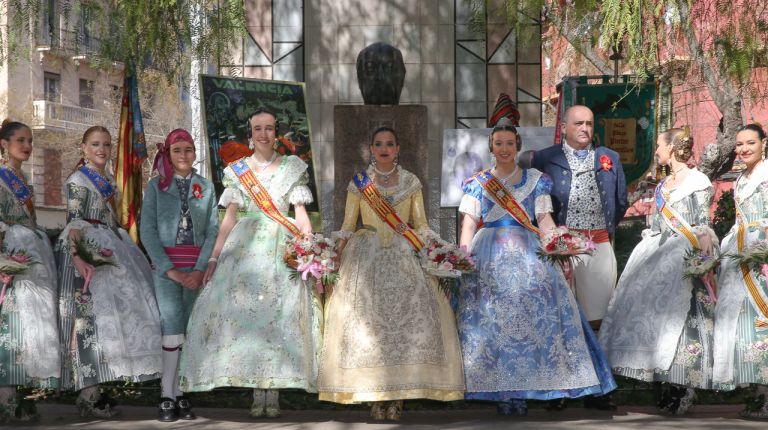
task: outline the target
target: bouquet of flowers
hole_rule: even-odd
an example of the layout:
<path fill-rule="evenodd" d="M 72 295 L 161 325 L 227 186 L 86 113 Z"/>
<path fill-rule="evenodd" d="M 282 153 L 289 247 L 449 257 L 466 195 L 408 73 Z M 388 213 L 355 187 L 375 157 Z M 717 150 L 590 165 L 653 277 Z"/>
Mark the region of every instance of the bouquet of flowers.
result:
<path fill-rule="evenodd" d="M 717 267 L 719 263 L 719 258 L 704 254 L 701 249 L 695 248 L 690 248 L 684 257 L 684 262 L 683 279 L 701 279 L 707 289 L 709 295 L 713 302 L 717 302 L 716 291 L 716 283 L 714 275 L 714 271 Z"/>
<path fill-rule="evenodd" d="M 2 289 L 0 292 L 0 306 L 4 302 L 6 295 L 8 286 L 12 281 L 14 276 L 23 273 L 33 265 L 38 263 L 29 257 L 24 249 L 16 251 L 5 252 L 0 254 L 0 282 L 2 282 Z"/>
<path fill-rule="evenodd" d="M 102 266 L 108 266 L 119 267 L 112 259 L 113 253 L 111 249 L 100 247 L 94 240 L 90 239 L 81 238 L 73 241 L 75 249 L 75 254 L 82 260 L 95 268 Z M 87 294 L 92 274 L 85 278 L 83 294 Z"/>
<path fill-rule="evenodd" d="M 335 240 L 320 234 L 310 234 L 303 237 L 289 238 L 284 255 L 284 260 L 288 266 L 294 270 L 294 276 L 300 276 L 305 282 L 311 275 L 315 280 L 315 286 L 319 294 L 324 294 L 325 288 L 335 284 L 338 279 L 338 270 L 336 263 Z"/>
<path fill-rule="evenodd" d="M 578 260 L 580 255 L 591 255 L 597 247 L 591 239 L 576 231 L 573 231 L 564 226 L 559 226 L 546 234 L 543 239 L 543 246 L 537 253 L 540 259 L 551 264 L 557 264 L 561 266 L 567 279 L 570 280 L 571 276 L 570 264 L 573 259 Z"/>
<path fill-rule="evenodd" d="M 442 291 L 447 295 L 451 295 L 457 293 L 458 285 L 458 279 L 461 275 L 470 273 L 475 270 L 475 263 L 469 252 L 464 248 L 460 248 L 453 244 L 442 244 L 435 240 L 431 240 L 424 249 L 425 260 L 423 264 L 426 271 L 439 279 L 439 285 Z"/>

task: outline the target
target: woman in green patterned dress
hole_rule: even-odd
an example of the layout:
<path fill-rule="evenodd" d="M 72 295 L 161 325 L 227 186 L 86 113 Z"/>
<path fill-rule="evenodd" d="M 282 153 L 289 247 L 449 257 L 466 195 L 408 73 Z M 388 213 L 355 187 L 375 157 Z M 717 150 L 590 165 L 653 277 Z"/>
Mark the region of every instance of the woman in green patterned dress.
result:
<path fill-rule="evenodd" d="M 308 186 L 307 165 L 296 156 L 278 156 L 274 149 L 277 124 L 275 113 L 263 109 L 250 115 L 248 122 L 253 155 L 231 163 L 224 171 L 224 191 L 218 204 L 227 208 L 203 281 L 206 285 L 195 302 L 187 328 L 187 339 L 181 357 L 181 389 L 186 392 L 203 391 L 226 386 L 254 388 L 251 417 L 278 417 L 280 413 L 277 389 L 286 388 L 316 392 L 317 366 L 322 310 L 314 291 L 293 276 L 283 260 L 288 232 L 282 223 L 291 204 L 295 210 L 295 220 L 286 220 L 302 233 L 312 232 L 305 205 L 312 202 L 312 195 Z M 253 184 L 246 185 L 251 174 L 259 182 L 277 211 L 264 212 L 266 202 L 252 198 Z"/>
<path fill-rule="evenodd" d="M 0 146 L 4 160 L 0 168 L 0 232 L 3 252 L 23 251 L 36 263 L 23 273 L 2 281 L 6 282 L 0 295 L 0 424 L 13 419 L 27 420 L 36 416 L 34 404 L 27 407 L 17 408 L 17 386 L 56 388 L 60 374 L 59 338 L 56 317 L 57 283 L 53 255 L 47 235 L 37 228 L 34 207 L 34 194 L 21 170 L 22 162 L 27 161 L 32 153 L 32 133 L 29 127 L 19 122 L 9 122 L 0 127 Z"/>

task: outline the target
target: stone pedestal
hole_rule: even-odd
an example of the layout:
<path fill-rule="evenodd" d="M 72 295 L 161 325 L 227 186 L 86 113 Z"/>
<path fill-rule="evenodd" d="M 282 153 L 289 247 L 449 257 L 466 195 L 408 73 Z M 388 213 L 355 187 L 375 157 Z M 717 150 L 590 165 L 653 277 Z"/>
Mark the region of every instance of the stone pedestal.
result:
<path fill-rule="evenodd" d="M 396 131 L 400 145 L 399 162 L 403 168 L 417 175 L 422 184 L 425 202 L 428 202 L 430 185 L 428 179 L 429 146 L 427 132 L 427 106 L 419 105 L 379 106 L 365 105 L 335 105 L 334 110 L 334 212 L 333 230 L 337 230 L 342 225 L 348 185 L 354 174 L 366 168 L 370 159 L 371 134 L 377 127 L 388 126 Z M 426 208 L 429 216 L 429 203 Z"/>

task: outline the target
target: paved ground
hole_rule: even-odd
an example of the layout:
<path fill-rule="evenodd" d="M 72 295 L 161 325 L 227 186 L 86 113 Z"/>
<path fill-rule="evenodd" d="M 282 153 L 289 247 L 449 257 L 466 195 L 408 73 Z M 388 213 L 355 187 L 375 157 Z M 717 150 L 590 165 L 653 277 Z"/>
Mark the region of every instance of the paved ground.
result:
<path fill-rule="evenodd" d="M 646 430 L 691 429 L 701 430 L 718 429 L 768 429 L 768 422 L 744 420 L 737 418 L 741 405 L 710 405 L 697 407 L 693 413 L 684 417 L 670 417 L 657 414 L 652 407 L 626 407 L 612 413 L 600 412 L 578 408 L 570 408 L 560 412 L 548 412 L 542 409 L 531 410 L 530 415 L 524 418 L 510 418 L 497 416 L 494 409 L 480 409 L 437 411 L 406 411 L 401 422 L 371 422 L 364 411 L 285 411 L 284 417 L 273 420 L 255 420 L 249 418 L 245 409 L 196 408 L 199 418 L 195 421 L 160 423 L 155 420 L 155 408 L 123 406 L 120 419 L 109 421 L 92 421 L 80 420 L 73 405 L 53 404 L 40 404 L 39 409 L 43 417 L 39 423 L 17 425 L 21 428 L 60 429 L 189 429 L 193 430 L 204 429 L 228 430 L 239 429 L 316 429 L 320 430 L 401 429 L 427 430 L 438 429 L 486 429 L 505 428 L 542 430 L 557 429 L 641 429 Z"/>

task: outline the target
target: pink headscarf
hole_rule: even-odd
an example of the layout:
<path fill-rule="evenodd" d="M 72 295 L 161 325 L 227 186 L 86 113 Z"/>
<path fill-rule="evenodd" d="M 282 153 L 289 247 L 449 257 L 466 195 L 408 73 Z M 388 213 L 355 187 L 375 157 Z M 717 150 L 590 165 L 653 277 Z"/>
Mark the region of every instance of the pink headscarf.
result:
<path fill-rule="evenodd" d="M 167 191 L 170 185 L 174 172 L 170 156 L 170 146 L 181 141 L 186 141 L 194 144 L 192 137 L 185 129 L 175 129 L 169 133 L 164 143 L 157 143 L 158 151 L 154 160 L 153 166 L 153 170 L 157 170 L 160 176 L 159 186 L 162 191 Z"/>

